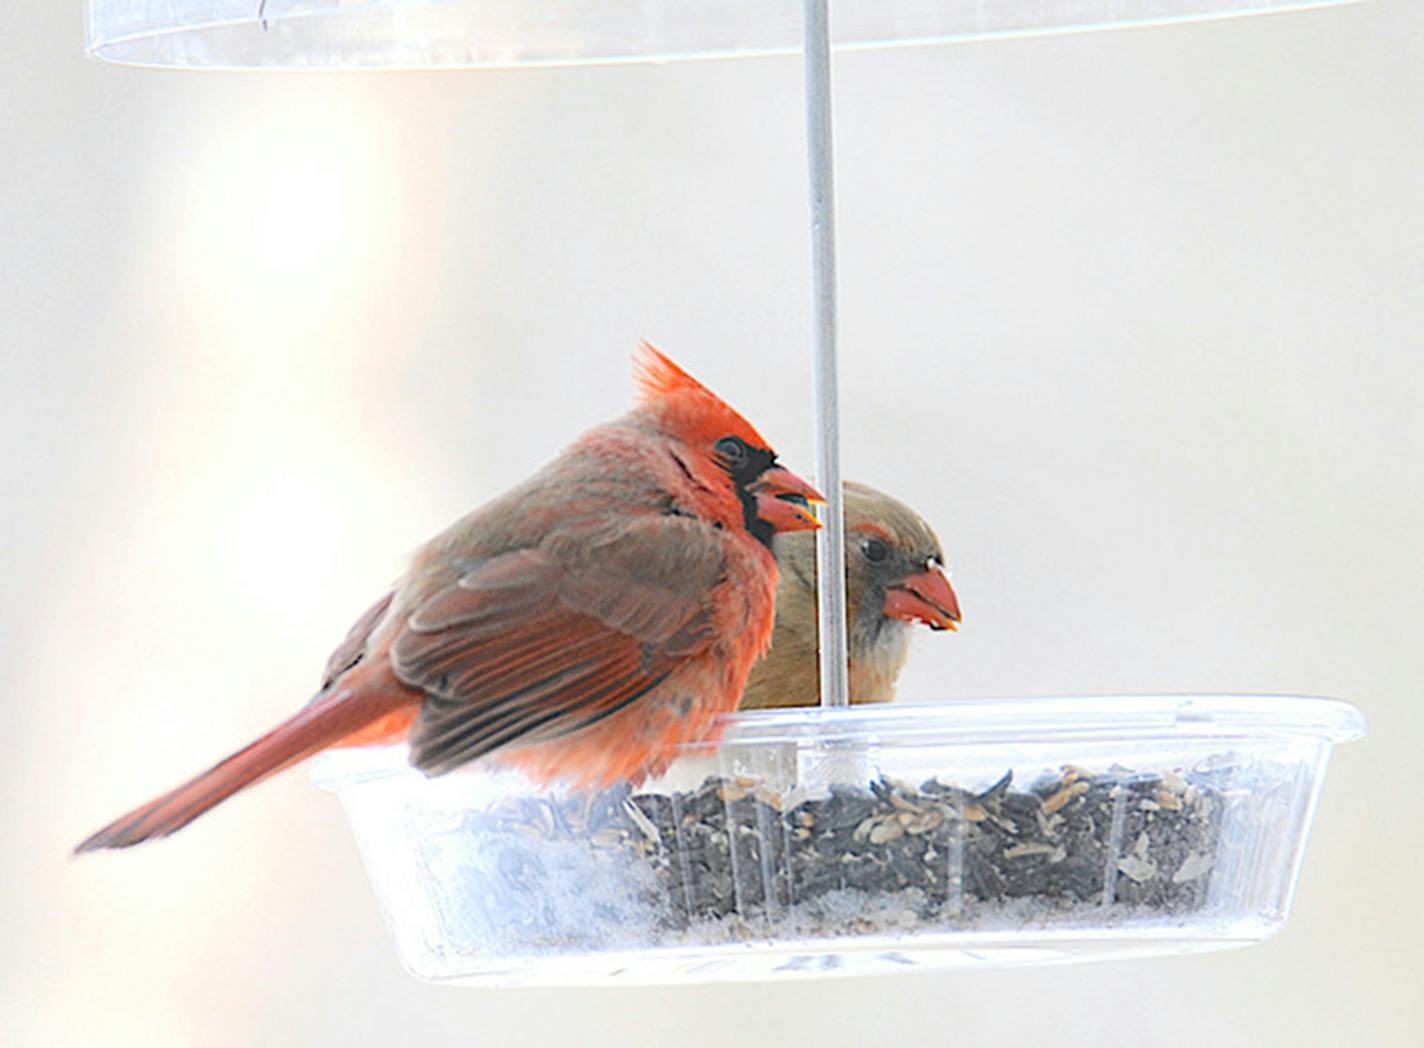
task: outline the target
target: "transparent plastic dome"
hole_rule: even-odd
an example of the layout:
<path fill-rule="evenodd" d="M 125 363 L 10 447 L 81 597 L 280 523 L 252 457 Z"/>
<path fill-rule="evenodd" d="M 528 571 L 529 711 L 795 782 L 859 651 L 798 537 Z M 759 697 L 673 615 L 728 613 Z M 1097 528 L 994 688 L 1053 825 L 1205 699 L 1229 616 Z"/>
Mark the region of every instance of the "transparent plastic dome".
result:
<path fill-rule="evenodd" d="M 197 68 L 452 68 L 656 60 L 791 52 L 800 48 L 801 0 L 539 0 L 136 0 L 87 0 L 86 46 L 93 56 L 118 63 Z M 837 0 L 832 6 L 833 39 L 836 47 L 868 47 L 1088 29 L 1331 6 L 1359 0 Z"/>

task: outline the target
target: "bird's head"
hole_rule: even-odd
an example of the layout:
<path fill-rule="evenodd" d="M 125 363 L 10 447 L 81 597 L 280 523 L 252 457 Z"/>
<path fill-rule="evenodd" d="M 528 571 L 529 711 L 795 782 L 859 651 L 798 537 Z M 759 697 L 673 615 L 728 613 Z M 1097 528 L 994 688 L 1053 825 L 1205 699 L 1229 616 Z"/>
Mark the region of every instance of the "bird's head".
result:
<path fill-rule="evenodd" d="M 887 623 L 921 623 L 934 630 L 956 630 L 962 619 L 956 595 L 948 579 L 942 545 L 927 523 L 908 506 L 866 485 L 850 482 L 845 485 L 846 547 L 848 600 L 857 611 L 855 627 L 879 632 Z"/>
<path fill-rule="evenodd" d="M 861 483 L 847 482 L 844 487 L 846 589 L 852 649 L 860 648 L 862 654 L 875 645 L 902 635 L 906 624 L 921 623 L 935 630 L 956 630 L 962 618 L 957 599 L 946 573 L 944 553 L 938 539 L 924 519 L 903 503 Z M 809 596 L 809 606 L 814 610 L 815 546 L 809 537 L 790 536 L 777 542 L 776 553 L 787 575 L 796 580 Z"/>
<path fill-rule="evenodd" d="M 821 527 L 807 505 L 824 499 L 808 482 L 777 463 L 775 451 L 744 417 L 645 341 L 635 357 L 642 412 L 672 444 L 669 451 L 690 482 L 722 502 L 734 498 L 747 531 L 768 547 L 777 533 L 814 530 Z"/>

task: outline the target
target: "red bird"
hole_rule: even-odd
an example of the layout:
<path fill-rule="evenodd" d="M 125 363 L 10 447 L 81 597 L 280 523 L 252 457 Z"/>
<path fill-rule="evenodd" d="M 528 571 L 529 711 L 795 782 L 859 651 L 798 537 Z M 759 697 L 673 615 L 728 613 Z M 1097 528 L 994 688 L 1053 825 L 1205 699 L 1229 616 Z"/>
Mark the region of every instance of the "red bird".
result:
<path fill-rule="evenodd" d="M 239 790 L 328 748 L 409 739 L 412 764 L 436 775 L 488 754 L 521 766 L 538 780 L 597 786 L 641 779 L 664 768 L 681 742 L 715 738 L 719 715 L 735 709 L 750 670 L 771 639 L 778 572 L 770 548 L 774 534 L 819 527 L 794 498 L 821 501 L 812 486 L 778 464 L 773 450 L 745 419 L 646 342 L 637 356 L 640 402 L 622 418 L 589 432 L 526 482 L 463 518 L 418 550 L 405 577 L 360 618 L 328 664 L 322 688 L 306 707 L 262 737 L 195 778 L 115 821 L 80 843 L 76 852 L 125 847 L 175 832 Z"/>

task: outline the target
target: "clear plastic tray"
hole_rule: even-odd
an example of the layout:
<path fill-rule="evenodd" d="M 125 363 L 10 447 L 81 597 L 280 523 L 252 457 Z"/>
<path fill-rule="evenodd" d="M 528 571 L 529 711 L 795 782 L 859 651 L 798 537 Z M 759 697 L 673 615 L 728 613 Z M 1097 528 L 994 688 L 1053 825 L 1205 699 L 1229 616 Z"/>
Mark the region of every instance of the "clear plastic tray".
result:
<path fill-rule="evenodd" d="M 1013 964 L 1180 953 L 1248 944 L 1268 937 L 1285 922 L 1331 745 L 1364 734 L 1360 711 L 1343 702 L 1305 697 L 1170 697 L 974 701 L 836 710 L 805 709 L 737 714 L 716 751 L 691 749 L 657 782 L 593 795 L 537 791 L 512 773 L 469 769 L 431 780 L 408 767 L 401 748 L 346 750 L 322 756 L 313 777 L 340 794 L 404 965 L 419 978 L 485 983 L 573 983 L 729 979 Z"/>

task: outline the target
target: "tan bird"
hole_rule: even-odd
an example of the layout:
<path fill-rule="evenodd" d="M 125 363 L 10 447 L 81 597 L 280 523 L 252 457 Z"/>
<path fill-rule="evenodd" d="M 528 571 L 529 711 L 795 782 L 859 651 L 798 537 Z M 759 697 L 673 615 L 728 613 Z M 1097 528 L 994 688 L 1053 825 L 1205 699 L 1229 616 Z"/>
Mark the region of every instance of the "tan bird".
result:
<path fill-rule="evenodd" d="M 944 572 L 944 555 L 938 538 L 922 518 L 903 503 L 868 486 L 849 481 L 845 485 L 845 545 L 849 657 L 849 696 L 852 703 L 888 702 L 894 697 L 895 683 L 907 658 L 912 624 L 921 622 L 934 630 L 955 630 L 962 619 L 957 598 Z M 808 533 L 778 535 L 772 545 L 781 570 L 776 600 L 775 627 L 771 649 L 753 669 L 739 707 L 745 709 L 815 705 L 819 700 L 819 677 L 815 539 Z"/>

